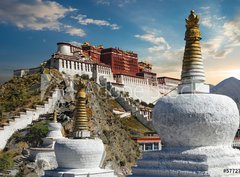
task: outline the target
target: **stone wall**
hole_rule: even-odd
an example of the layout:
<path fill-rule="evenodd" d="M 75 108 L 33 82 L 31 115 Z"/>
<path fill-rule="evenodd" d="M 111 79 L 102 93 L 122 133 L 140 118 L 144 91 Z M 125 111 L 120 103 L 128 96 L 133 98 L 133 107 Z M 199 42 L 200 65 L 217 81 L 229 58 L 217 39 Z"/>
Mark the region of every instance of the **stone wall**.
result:
<path fill-rule="evenodd" d="M 63 72 L 71 76 L 73 76 L 77 74 L 81 76 L 82 75 L 87 75 L 90 77 L 88 78 L 93 78 L 95 79 L 98 84 L 101 77 L 105 78 L 109 81 L 113 82 L 114 81 L 112 72 L 110 67 L 104 65 L 93 63 L 86 62 L 82 61 L 72 61 L 61 59 L 60 59 L 53 61 L 55 59 L 50 59 L 52 60 L 51 63 L 52 66 L 57 69 L 61 72 Z"/>
<path fill-rule="evenodd" d="M 6 145 L 9 138 L 17 131 L 25 128 L 29 125 L 33 123 L 31 122 L 38 120 L 39 116 L 39 115 L 43 114 L 52 113 L 54 109 L 57 102 L 61 99 L 63 94 L 61 90 L 57 89 L 54 89 L 56 90 L 52 93 L 52 97 L 48 99 L 49 100 L 45 102 L 44 105 L 38 105 L 37 104 L 36 109 L 26 109 L 26 112 L 20 112 L 20 116 L 16 116 L 12 119 L 10 119 L 9 124 L 5 126 L 0 129 L 0 150 L 4 149 Z"/>
<path fill-rule="evenodd" d="M 122 93 L 113 86 L 112 85 L 110 82 L 104 83 L 104 81 L 102 81 L 101 84 L 102 86 L 106 86 L 108 91 L 110 92 L 113 97 L 115 97 L 116 101 L 123 107 L 125 111 L 130 112 L 131 112 L 132 115 L 136 116 L 136 117 L 138 120 L 140 122 L 150 129 L 154 130 L 152 123 L 152 121 L 148 121 L 144 114 L 140 110 L 139 108 L 132 103 L 131 102 L 129 97 L 125 97 L 124 94 L 125 93 Z"/>

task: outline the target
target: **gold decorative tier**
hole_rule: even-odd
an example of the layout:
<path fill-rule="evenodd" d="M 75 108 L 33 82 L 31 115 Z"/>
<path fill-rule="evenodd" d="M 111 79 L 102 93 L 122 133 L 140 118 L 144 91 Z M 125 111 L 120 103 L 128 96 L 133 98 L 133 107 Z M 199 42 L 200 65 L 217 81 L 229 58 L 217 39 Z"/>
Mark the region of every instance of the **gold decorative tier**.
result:
<path fill-rule="evenodd" d="M 205 79 L 204 69 L 203 64 L 201 53 L 201 49 L 200 45 L 201 35 L 198 22 L 199 22 L 199 16 L 194 13 L 193 9 L 190 13 L 190 14 L 186 20 L 186 27 L 185 38 L 186 42 L 183 60 L 182 71 L 181 77 L 182 83 L 183 84 L 200 83 L 204 83 Z"/>
<path fill-rule="evenodd" d="M 74 138 L 85 138 L 90 136 L 89 125 L 89 120 L 87 116 L 86 107 L 86 94 L 85 89 L 82 85 L 77 94 L 77 98 L 75 118 L 74 123 L 73 130 L 74 134 Z"/>

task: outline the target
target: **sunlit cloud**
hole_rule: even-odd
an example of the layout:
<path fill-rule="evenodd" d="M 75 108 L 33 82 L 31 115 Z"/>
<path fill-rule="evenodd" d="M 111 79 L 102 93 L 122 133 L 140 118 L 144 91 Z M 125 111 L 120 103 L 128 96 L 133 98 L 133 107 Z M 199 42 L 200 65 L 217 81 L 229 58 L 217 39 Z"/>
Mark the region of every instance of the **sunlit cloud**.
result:
<path fill-rule="evenodd" d="M 90 25 L 105 26 L 109 27 L 114 30 L 116 30 L 120 28 L 118 25 L 113 23 L 113 24 L 105 20 L 94 19 L 92 18 L 88 18 L 87 15 L 84 15 L 80 14 L 76 16 L 72 16 L 73 19 L 77 20 L 79 24 L 84 25 Z"/>
<path fill-rule="evenodd" d="M 69 13 L 75 11 L 76 9 L 69 7 L 68 8 L 64 7 L 58 3 L 53 1 L 48 1 L 36 0 L 30 1 L 10 0 L 1 0 L 0 3 L 0 21 L 3 23 L 10 23 L 18 27 L 19 28 L 25 28 L 35 30 L 42 30 L 46 29 L 51 30 L 61 30 L 61 29 L 62 23 L 61 25 L 60 19 L 64 18 L 68 12 Z"/>

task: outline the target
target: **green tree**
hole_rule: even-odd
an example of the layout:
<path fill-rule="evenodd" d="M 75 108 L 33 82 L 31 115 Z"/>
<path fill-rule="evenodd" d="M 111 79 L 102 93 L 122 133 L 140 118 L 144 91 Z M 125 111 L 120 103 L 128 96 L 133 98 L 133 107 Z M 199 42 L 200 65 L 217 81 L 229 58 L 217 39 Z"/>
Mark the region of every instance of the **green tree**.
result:
<path fill-rule="evenodd" d="M 26 134 L 26 139 L 29 144 L 31 144 L 31 146 L 36 147 L 37 147 L 43 144 L 42 138 L 46 137 L 46 136 L 48 132 L 48 123 L 46 122 L 41 122 L 34 124 L 30 129 L 27 135 Z"/>

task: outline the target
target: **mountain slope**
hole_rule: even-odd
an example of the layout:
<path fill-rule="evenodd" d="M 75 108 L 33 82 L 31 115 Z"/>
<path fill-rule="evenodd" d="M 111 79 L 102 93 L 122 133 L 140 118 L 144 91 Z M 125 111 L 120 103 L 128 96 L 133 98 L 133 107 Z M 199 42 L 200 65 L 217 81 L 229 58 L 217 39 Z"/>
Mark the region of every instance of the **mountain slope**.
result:
<path fill-rule="evenodd" d="M 211 89 L 211 93 L 221 94 L 226 95 L 230 97 L 235 100 L 235 101 L 240 102 L 240 80 L 237 79 L 233 77 L 231 77 L 229 78 L 224 80 Z"/>

